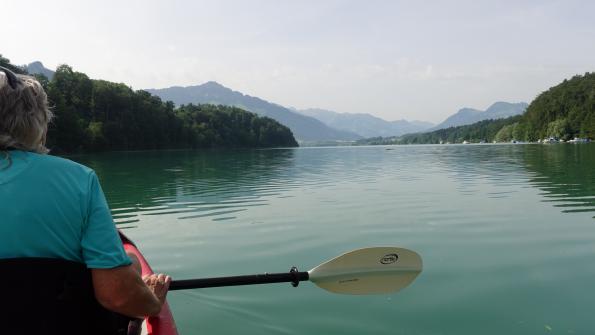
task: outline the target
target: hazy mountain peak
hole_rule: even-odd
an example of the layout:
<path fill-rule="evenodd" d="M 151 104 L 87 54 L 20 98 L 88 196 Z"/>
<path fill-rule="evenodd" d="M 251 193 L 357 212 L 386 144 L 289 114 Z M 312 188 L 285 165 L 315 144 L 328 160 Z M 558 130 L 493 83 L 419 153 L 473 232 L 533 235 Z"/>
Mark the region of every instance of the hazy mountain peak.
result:
<path fill-rule="evenodd" d="M 314 108 L 298 111 L 302 114 L 316 118 L 327 125 L 334 128 L 352 132 L 364 137 L 376 137 L 380 136 L 384 137 L 397 136 L 409 133 L 422 131 L 434 125 L 426 122 L 419 122 L 415 123 L 404 120 L 388 121 L 372 115 L 364 113 L 340 113 L 322 109 Z"/>
<path fill-rule="evenodd" d="M 46 68 L 40 61 L 34 61 L 26 66 L 26 69 L 29 74 L 41 74 L 48 78 L 50 81 L 53 77 L 55 72 L 51 70 Z"/>
<path fill-rule="evenodd" d="M 291 129 L 296 139 L 303 141 L 327 141 L 340 140 L 347 141 L 361 138 L 357 134 L 332 128 L 314 118 L 299 114 L 287 108 L 264 100 L 259 98 L 250 96 L 226 87 L 214 81 L 210 81 L 200 85 L 184 87 L 173 87 L 161 89 L 148 89 L 145 91 L 158 96 L 165 100 L 173 101 L 177 105 L 194 103 L 193 104 L 201 103 L 218 104 L 238 107 L 260 115 L 269 117 L 277 121 Z"/>
<path fill-rule="evenodd" d="M 200 86 L 202 86 L 206 88 L 210 88 L 217 89 L 227 90 L 231 91 L 231 89 L 226 87 L 223 85 L 215 81 L 207 81 L 207 82 L 201 85 L 197 85 Z"/>
<path fill-rule="evenodd" d="M 466 125 L 489 119 L 496 119 L 505 118 L 524 113 L 529 104 L 523 102 L 513 103 L 499 101 L 494 103 L 484 111 L 466 107 L 461 109 L 456 113 L 448 117 L 446 120 L 429 130 L 434 130 L 458 126 Z"/>
<path fill-rule="evenodd" d="M 454 114 L 457 115 L 467 115 L 471 116 L 472 115 L 476 115 L 483 112 L 483 111 L 473 108 L 468 107 L 464 107 L 460 109 Z"/>
<path fill-rule="evenodd" d="M 512 103 L 499 101 L 494 103 L 489 107 L 487 108 L 485 112 L 490 113 L 498 112 L 504 110 L 514 109 L 517 110 L 526 109 L 528 106 L 528 104 L 524 102 Z"/>
<path fill-rule="evenodd" d="M 31 63 L 27 66 L 38 67 L 44 67 L 42 62 L 40 61 L 35 61 Z"/>

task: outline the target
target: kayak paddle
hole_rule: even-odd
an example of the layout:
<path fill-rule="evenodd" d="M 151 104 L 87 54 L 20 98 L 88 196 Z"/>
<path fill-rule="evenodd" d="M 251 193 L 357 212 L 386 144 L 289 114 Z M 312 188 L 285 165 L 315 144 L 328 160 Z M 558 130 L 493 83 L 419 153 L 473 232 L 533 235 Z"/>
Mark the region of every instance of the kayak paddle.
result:
<path fill-rule="evenodd" d="M 326 290 L 334 293 L 359 295 L 368 294 L 381 294 L 399 291 L 409 285 L 422 271 L 422 258 L 415 252 L 407 249 L 394 247 L 369 247 L 348 252 L 321 264 L 307 272 L 300 272 L 294 267 L 287 273 L 269 273 L 239 276 L 180 280 L 175 280 L 171 282 L 169 290 L 177 290 L 216 287 L 246 285 L 291 282 L 293 286 L 297 287 L 300 281 L 309 281 Z"/>

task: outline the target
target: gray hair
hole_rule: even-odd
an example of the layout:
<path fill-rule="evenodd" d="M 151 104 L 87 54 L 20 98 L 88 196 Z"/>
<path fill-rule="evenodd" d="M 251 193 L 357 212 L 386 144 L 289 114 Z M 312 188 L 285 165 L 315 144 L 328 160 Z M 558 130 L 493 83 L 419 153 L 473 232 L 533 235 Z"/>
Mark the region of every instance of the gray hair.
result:
<path fill-rule="evenodd" d="M 51 121 L 53 114 L 49 108 L 46 94 L 41 85 L 34 77 L 23 75 L 15 75 L 19 79 L 14 87 L 10 84 L 6 73 L 0 70 L 0 150 L 4 151 L 10 149 L 15 149 L 40 153 L 47 153 L 49 150 L 45 147 L 44 138 L 47 131 L 47 125 Z"/>

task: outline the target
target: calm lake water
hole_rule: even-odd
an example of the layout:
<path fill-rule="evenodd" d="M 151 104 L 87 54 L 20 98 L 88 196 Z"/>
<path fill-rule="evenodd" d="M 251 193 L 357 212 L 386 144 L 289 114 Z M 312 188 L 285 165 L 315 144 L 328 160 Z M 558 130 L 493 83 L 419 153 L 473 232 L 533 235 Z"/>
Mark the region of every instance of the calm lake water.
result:
<path fill-rule="evenodd" d="M 334 256 L 358 247 L 392 245 L 415 249 L 424 259 L 424 270 L 411 286 L 394 295 L 348 296 L 331 294 L 307 282 L 294 289 L 290 284 L 219 288 L 173 292 L 168 296 L 181 334 L 582 334 L 595 334 L 595 144 L 560 145 L 464 145 L 310 148 L 240 151 L 186 151 L 114 153 L 71 157 L 96 169 L 117 222 L 139 245 L 156 271 L 166 272 L 178 279 L 287 271 L 294 265 L 305 271 Z"/>

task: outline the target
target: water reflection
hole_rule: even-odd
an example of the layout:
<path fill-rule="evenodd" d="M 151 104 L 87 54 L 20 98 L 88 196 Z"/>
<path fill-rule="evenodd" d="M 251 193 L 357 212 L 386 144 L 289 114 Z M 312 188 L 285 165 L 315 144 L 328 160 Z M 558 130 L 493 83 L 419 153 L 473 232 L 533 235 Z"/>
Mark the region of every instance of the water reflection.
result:
<path fill-rule="evenodd" d="M 109 200 L 115 221 L 120 224 L 131 224 L 139 221 L 140 216 L 155 216 L 173 214 L 179 219 L 206 217 L 212 216 L 222 220 L 234 218 L 233 214 L 254 206 L 267 205 L 265 197 L 278 195 L 281 189 L 285 190 L 297 186 L 285 174 L 293 164 L 293 150 L 274 150 L 197 151 L 124 152 L 77 156 L 71 158 L 95 169 L 100 178 L 106 196 Z"/>
<path fill-rule="evenodd" d="M 561 208 L 564 213 L 587 212 L 595 212 L 595 144 L 566 144 L 564 145 L 544 145 L 532 146 L 531 150 L 524 150 L 523 155 L 523 161 L 526 169 L 535 173 L 529 182 L 543 191 L 543 196 L 556 207 Z"/>
<path fill-rule="evenodd" d="M 518 191 L 518 186 L 530 184 L 542 190 L 546 200 L 566 213 L 595 211 L 595 145 L 488 145 L 400 146 L 387 150 L 381 147 L 347 148 L 311 148 L 268 150 L 203 151 L 131 152 L 78 156 L 72 158 L 95 169 L 100 177 L 116 221 L 121 224 L 133 224 L 142 216 L 174 215 L 177 220 L 211 217 L 219 222 L 235 218 L 236 214 L 251 208 L 269 204 L 272 198 L 290 197 L 288 191 L 295 189 L 341 188 L 345 183 L 361 188 L 361 192 L 383 192 L 396 199 L 402 195 L 394 190 L 386 191 L 387 182 L 408 190 L 407 201 L 421 203 L 428 197 L 427 190 L 415 186 L 438 176 L 447 178 L 453 181 L 449 195 L 478 196 L 493 199 L 505 198 Z M 320 200 L 327 205 L 335 205 L 341 202 L 339 196 Z M 486 183 L 493 186 L 484 192 Z"/>
<path fill-rule="evenodd" d="M 495 199 L 507 197 L 514 192 L 518 192 L 518 188 L 510 188 L 509 186 L 520 186 L 528 184 L 540 189 L 545 202 L 552 202 L 553 206 L 561 208 L 563 213 L 595 212 L 595 144 L 560 144 L 558 145 L 472 145 L 467 146 L 457 145 L 436 147 L 432 153 L 434 157 L 429 164 L 436 164 L 454 180 L 456 189 L 460 195 L 484 196 Z M 491 191 L 482 195 L 481 186 L 486 182 L 503 189 L 500 191 Z M 417 153 L 422 154 L 430 148 L 423 150 L 419 149 Z"/>
<path fill-rule="evenodd" d="M 462 194 L 467 195 L 476 195 L 480 193 L 480 188 L 483 183 L 489 183 L 494 186 L 507 189 L 502 191 L 491 191 L 485 195 L 488 198 L 500 198 L 510 194 L 512 189 L 507 186 L 516 185 L 524 182 L 525 177 L 522 162 L 520 158 L 524 147 L 507 145 L 455 145 L 451 146 L 444 146 L 437 154 L 436 160 L 442 169 L 448 172 L 454 181 L 458 191 Z"/>

